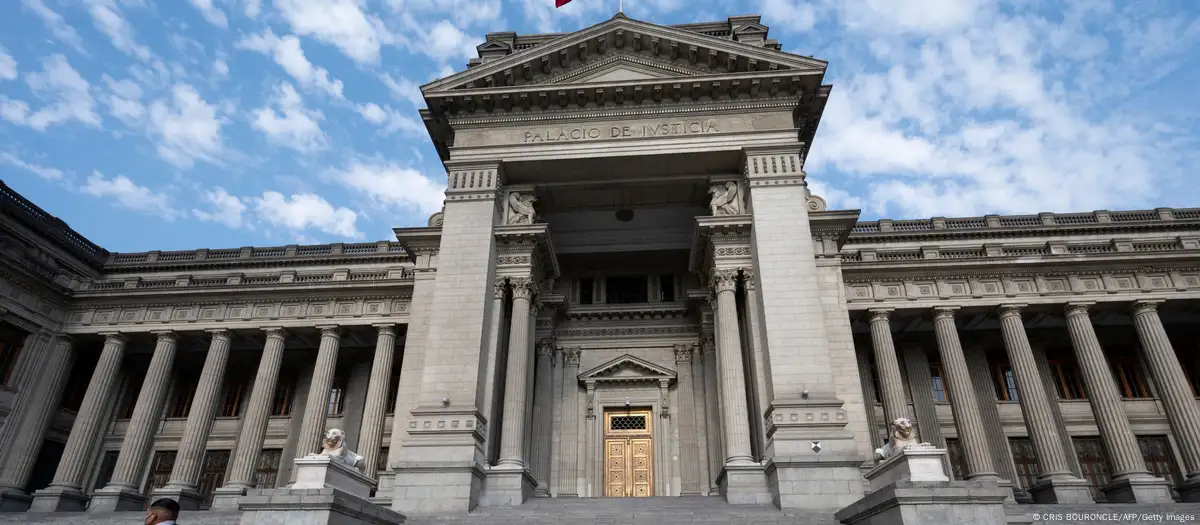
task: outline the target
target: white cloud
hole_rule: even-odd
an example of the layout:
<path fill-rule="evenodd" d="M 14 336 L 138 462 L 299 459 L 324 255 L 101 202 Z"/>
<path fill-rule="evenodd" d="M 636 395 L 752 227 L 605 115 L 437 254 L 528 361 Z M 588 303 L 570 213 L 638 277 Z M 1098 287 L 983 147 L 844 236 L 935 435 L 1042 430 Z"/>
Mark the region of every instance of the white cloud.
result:
<path fill-rule="evenodd" d="M 252 19 L 257 18 L 261 12 L 262 5 L 261 4 L 261 0 L 244 0 L 244 15 Z"/>
<path fill-rule="evenodd" d="M 170 196 L 164 193 L 159 193 L 135 183 L 127 177 L 119 175 L 108 180 L 100 171 L 95 171 L 88 179 L 82 189 L 87 194 L 98 197 L 114 199 L 114 204 L 131 210 L 148 213 L 172 222 L 178 214 L 171 202 Z"/>
<path fill-rule="evenodd" d="M 503 26 L 507 24 L 502 17 L 502 2 L 498 0 L 386 0 L 389 6 L 394 13 L 446 14 L 452 16 L 455 24 L 464 27 L 476 25 Z"/>
<path fill-rule="evenodd" d="M 323 149 L 328 146 L 328 136 L 320 129 L 319 121 L 324 118 L 320 111 L 305 108 L 301 97 L 290 84 L 284 83 L 277 87 L 275 96 L 270 101 L 271 105 L 258 109 L 254 113 L 253 127 L 264 133 L 270 142 L 307 153 Z M 278 111 L 271 106 L 278 107 Z"/>
<path fill-rule="evenodd" d="M 35 95 L 50 102 L 34 112 L 26 102 L 7 99 L 0 94 L 0 116 L 13 123 L 28 126 L 36 130 L 41 131 L 52 125 L 72 121 L 77 121 L 90 126 L 97 127 L 101 126 L 101 119 L 94 109 L 95 101 L 90 93 L 90 85 L 69 63 L 64 56 L 57 54 L 43 60 L 43 71 L 26 74 L 26 82 Z"/>
<path fill-rule="evenodd" d="M 229 194 L 223 187 L 217 187 L 213 190 L 205 191 L 202 195 L 202 200 L 210 205 L 211 209 L 207 211 L 193 208 L 192 213 L 198 220 L 220 223 L 232 229 L 240 229 L 244 224 L 244 214 L 247 208 L 242 199 Z"/>
<path fill-rule="evenodd" d="M 399 132 L 403 135 L 411 137 L 424 137 L 427 131 L 421 121 L 403 114 L 388 106 L 379 106 L 373 102 L 357 106 L 358 113 L 367 121 L 381 127 L 385 133 Z"/>
<path fill-rule="evenodd" d="M 67 24 L 62 16 L 47 7 L 42 0 L 22 0 L 23 6 L 40 17 L 47 28 L 57 39 L 83 53 L 85 52 L 80 35 L 68 24 Z"/>
<path fill-rule="evenodd" d="M 212 66 L 213 73 L 220 78 L 224 78 L 229 76 L 229 67 L 227 61 L 222 58 L 214 59 Z"/>
<path fill-rule="evenodd" d="M 381 79 L 390 90 L 394 98 L 409 101 L 415 108 L 425 108 L 425 101 L 418 84 L 407 78 L 403 77 L 395 78 L 387 74 L 382 74 Z"/>
<path fill-rule="evenodd" d="M 261 197 L 252 199 L 256 214 L 264 222 L 298 231 L 313 229 L 329 234 L 358 239 L 364 235 L 356 229 L 357 214 L 353 211 L 343 207 L 336 208 L 323 198 L 313 193 L 292 194 L 289 198 L 276 191 L 265 191 Z"/>
<path fill-rule="evenodd" d="M 15 79 L 18 75 L 17 62 L 9 55 L 4 47 L 0 46 L 0 80 L 10 80 Z"/>
<path fill-rule="evenodd" d="M 345 55 L 360 63 L 378 63 L 381 46 L 394 38 L 379 18 L 366 14 L 364 0 L 275 0 L 274 5 L 296 34 L 311 37 L 336 47 Z"/>
<path fill-rule="evenodd" d="M 109 108 L 110 114 L 128 125 L 133 125 L 140 121 L 145 114 L 146 110 L 141 100 L 142 96 L 142 90 L 138 84 L 129 80 L 118 81 L 105 74 L 103 79 L 108 88 L 108 93 L 102 94 L 101 98 Z"/>
<path fill-rule="evenodd" d="M 109 37 L 113 46 L 125 53 L 136 57 L 141 60 L 150 61 L 153 55 L 146 46 L 137 43 L 132 26 L 124 18 L 114 0 L 83 0 L 86 5 L 96 28 Z"/>
<path fill-rule="evenodd" d="M 48 180 L 59 180 L 63 179 L 64 175 L 62 171 L 56 168 L 37 165 L 26 162 L 12 154 L 7 152 L 0 152 L 0 160 L 30 172 L 41 178 Z"/>
<path fill-rule="evenodd" d="M 331 169 L 324 175 L 329 179 L 367 196 L 377 203 L 385 206 L 427 215 L 437 212 L 441 208 L 444 198 L 445 185 L 424 176 L 417 170 L 390 163 L 371 163 L 355 162 L 342 169 Z"/>
<path fill-rule="evenodd" d="M 413 52 L 423 54 L 439 62 L 446 62 L 452 59 L 468 60 L 477 56 L 476 46 L 482 42 L 478 36 L 469 35 L 448 20 L 440 20 L 436 22 L 419 21 L 406 14 L 404 18 L 405 27 L 414 35 L 403 43 Z"/>
<path fill-rule="evenodd" d="M 213 0 L 191 0 L 191 2 L 196 9 L 198 9 L 206 20 L 215 25 L 224 28 L 226 27 L 228 22 L 226 16 L 223 11 L 213 5 Z"/>
<path fill-rule="evenodd" d="M 203 100 L 193 87 L 185 84 L 179 84 L 172 87 L 170 99 L 157 100 L 151 104 L 148 112 L 150 131 L 157 141 L 157 152 L 162 159 L 180 168 L 186 169 L 191 168 L 197 159 L 216 164 L 220 163 L 218 158 L 224 148 L 221 133 L 222 119 L 218 118 L 214 107 Z"/>
<path fill-rule="evenodd" d="M 339 80 L 330 78 L 329 73 L 326 69 L 314 66 L 306 57 L 300 45 L 299 39 L 291 34 L 279 38 L 268 28 L 263 34 L 246 37 L 235 45 L 240 48 L 270 55 L 276 63 L 303 86 L 321 90 L 336 98 L 343 98 L 343 83 Z"/>

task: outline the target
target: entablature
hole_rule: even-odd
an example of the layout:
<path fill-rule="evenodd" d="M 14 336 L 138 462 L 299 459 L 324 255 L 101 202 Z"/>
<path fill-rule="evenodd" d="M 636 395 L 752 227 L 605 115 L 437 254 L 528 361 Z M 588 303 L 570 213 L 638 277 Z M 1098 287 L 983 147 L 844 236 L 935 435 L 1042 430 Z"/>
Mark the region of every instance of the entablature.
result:
<path fill-rule="evenodd" d="M 321 245 L 294 245 L 267 247 L 247 247 L 227 249 L 205 249 L 178 251 L 154 251 L 134 253 L 110 253 L 104 267 L 105 274 L 117 274 L 174 270 L 210 270 L 218 268 L 225 268 L 333 265 L 343 262 L 363 263 L 392 262 L 398 264 L 410 261 L 402 243 L 393 241 L 379 241 L 364 243 L 336 243 Z"/>

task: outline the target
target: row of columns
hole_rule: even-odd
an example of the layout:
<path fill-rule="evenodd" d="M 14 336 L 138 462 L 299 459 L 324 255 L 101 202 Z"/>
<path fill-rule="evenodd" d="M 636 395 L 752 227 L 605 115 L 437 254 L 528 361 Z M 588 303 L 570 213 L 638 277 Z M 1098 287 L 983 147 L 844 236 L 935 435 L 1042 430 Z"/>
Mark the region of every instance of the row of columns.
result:
<path fill-rule="evenodd" d="M 1150 475 L 1122 405 L 1121 397 L 1089 316 L 1087 303 L 1069 303 L 1064 309 L 1067 327 L 1089 401 L 1113 468 L 1112 483 L 1102 488 L 1111 502 L 1159 503 L 1172 501 L 1168 482 Z M 1003 305 L 997 310 L 1004 346 L 1020 392 L 1019 401 L 1040 468 L 1038 480 L 1030 490 L 1036 503 L 1075 503 L 1092 501 L 1087 482 L 1074 476 L 1052 408 L 1052 399 L 1042 379 L 1022 319 L 1022 305 Z M 1186 501 L 1200 499 L 1200 431 L 1200 410 L 1158 315 L 1156 301 L 1138 301 L 1132 309 L 1136 330 L 1172 429 L 1180 445 L 1187 474 L 1180 491 Z M 956 326 L 954 307 L 937 307 L 932 312 L 939 355 L 964 458 L 967 480 L 998 480 L 995 467 Z M 870 332 L 886 420 L 910 417 L 890 326 L 890 310 L 882 309 L 871 311 Z"/>
<path fill-rule="evenodd" d="M 176 332 L 159 332 L 148 370 L 142 382 L 109 485 L 94 493 L 90 506 L 83 489 L 90 457 L 106 423 L 105 405 L 114 393 L 128 339 L 123 333 L 105 334 L 104 346 L 91 378 L 51 484 L 33 495 L 30 510 L 41 512 L 91 510 L 139 510 L 145 507 L 140 484 L 168 390 L 178 342 Z M 198 484 L 207 443 L 224 385 L 232 335 L 228 330 L 209 330 L 210 343 L 168 485 L 155 491 L 155 496 L 175 497 L 184 509 L 197 509 L 203 500 Z M 283 328 L 264 328 L 266 339 L 229 468 L 228 482 L 217 490 L 217 496 L 237 497 L 253 486 L 256 463 L 261 452 L 280 371 L 287 334 Z M 16 443 L 27 451 L 12 449 L 0 475 L 0 490 L 17 492 L 26 482 L 44 430 L 54 413 L 71 365 L 71 339 L 59 337 L 42 368 L 46 380 L 33 385 L 28 402 L 19 403 L 10 421 L 41 428 L 40 432 L 21 433 Z M 374 475 L 382 437 L 396 336 L 394 325 L 377 325 L 377 341 L 366 398 L 360 444 L 368 475 Z M 319 350 L 296 449 L 298 457 L 317 452 L 323 432 L 328 400 L 336 367 L 341 332 L 338 326 L 322 326 Z"/>

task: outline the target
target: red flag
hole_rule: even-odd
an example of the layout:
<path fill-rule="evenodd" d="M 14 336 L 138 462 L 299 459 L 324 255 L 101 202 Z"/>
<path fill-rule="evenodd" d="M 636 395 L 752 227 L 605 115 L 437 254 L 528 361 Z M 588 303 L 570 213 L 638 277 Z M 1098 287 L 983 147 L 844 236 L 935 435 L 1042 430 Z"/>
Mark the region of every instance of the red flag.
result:
<path fill-rule="evenodd" d="M 559 8 L 565 5 L 571 1 L 572 0 L 555 0 L 556 6 L 556 8 Z"/>

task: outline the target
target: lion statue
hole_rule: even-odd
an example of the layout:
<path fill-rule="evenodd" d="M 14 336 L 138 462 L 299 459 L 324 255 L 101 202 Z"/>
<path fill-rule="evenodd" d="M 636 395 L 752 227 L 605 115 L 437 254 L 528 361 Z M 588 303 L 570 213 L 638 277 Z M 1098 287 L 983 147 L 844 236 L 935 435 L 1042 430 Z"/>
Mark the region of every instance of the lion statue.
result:
<path fill-rule="evenodd" d="M 345 432 L 337 428 L 327 430 L 323 438 L 321 456 L 328 456 L 360 471 L 363 469 L 363 457 L 345 448 Z"/>
<path fill-rule="evenodd" d="M 916 432 L 911 421 L 907 418 L 902 417 L 897 419 L 890 424 L 890 438 L 883 448 L 875 449 L 876 459 L 886 459 L 896 455 L 899 451 L 910 448 L 920 446 L 932 446 L 928 443 L 919 442 L 916 435 Z"/>

